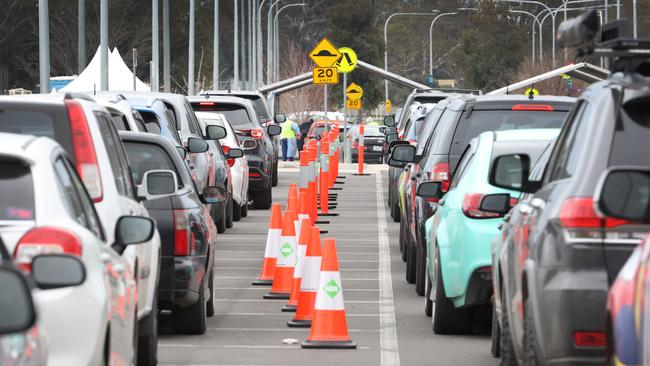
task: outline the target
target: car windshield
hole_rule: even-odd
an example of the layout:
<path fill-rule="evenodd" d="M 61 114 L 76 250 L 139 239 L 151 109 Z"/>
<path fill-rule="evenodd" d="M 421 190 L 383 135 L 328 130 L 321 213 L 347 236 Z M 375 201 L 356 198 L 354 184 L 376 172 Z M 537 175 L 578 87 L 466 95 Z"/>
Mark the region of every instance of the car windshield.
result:
<path fill-rule="evenodd" d="M 235 130 L 236 129 L 248 129 L 257 128 L 256 123 L 252 120 L 244 106 L 229 104 L 210 103 L 191 103 L 195 111 L 208 112 L 218 112 L 223 114 Z"/>
<path fill-rule="evenodd" d="M 34 193 L 33 182 L 30 168 L 20 162 L 13 160 L 8 160 L 0 158 L 0 192 L 3 193 L 0 202 L 0 221 L 5 220 L 33 220 L 35 215 Z"/>
<path fill-rule="evenodd" d="M 141 185 L 144 174 L 148 171 L 153 170 L 171 170 L 176 174 L 178 181 L 179 189 L 182 185 L 181 179 L 171 158 L 161 146 L 149 143 L 126 141 L 124 144 L 135 183 Z"/>

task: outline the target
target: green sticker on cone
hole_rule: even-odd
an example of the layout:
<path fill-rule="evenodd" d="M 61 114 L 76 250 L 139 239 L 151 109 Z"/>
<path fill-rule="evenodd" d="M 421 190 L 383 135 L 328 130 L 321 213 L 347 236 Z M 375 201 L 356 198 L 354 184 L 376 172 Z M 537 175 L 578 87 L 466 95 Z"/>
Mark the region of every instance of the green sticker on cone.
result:
<path fill-rule="evenodd" d="M 333 279 L 328 282 L 325 285 L 323 289 L 326 294 L 332 298 L 336 297 L 337 294 L 341 291 L 340 287 L 337 282 Z"/>
<path fill-rule="evenodd" d="M 281 253 L 285 258 L 289 256 L 293 253 L 293 249 L 291 245 L 289 243 L 285 243 L 281 248 Z"/>

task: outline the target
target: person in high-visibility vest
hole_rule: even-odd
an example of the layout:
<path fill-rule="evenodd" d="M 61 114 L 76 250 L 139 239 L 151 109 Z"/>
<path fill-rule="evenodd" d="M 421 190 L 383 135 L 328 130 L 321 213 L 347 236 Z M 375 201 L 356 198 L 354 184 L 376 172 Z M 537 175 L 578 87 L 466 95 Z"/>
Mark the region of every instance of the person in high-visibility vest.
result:
<path fill-rule="evenodd" d="M 282 154 L 282 161 L 293 161 L 296 153 L 297 147 L 297 139 L 300 135 L 300 130 L 297 124 L 291 120 L 287 120 L 281 124 L 282 128 L 282 131 L 280 135 L 281 140 Z"/>

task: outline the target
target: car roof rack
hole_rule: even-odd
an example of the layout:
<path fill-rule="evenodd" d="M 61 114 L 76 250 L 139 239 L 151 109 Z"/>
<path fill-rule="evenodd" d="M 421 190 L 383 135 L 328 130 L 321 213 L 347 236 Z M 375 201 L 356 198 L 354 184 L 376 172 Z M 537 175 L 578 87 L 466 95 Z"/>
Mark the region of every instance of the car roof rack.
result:
<path fill-rule="evenodd" d="M 85 100 L 91 102 L 96 102 L 94 98 L 93 98 L 89 95 L 84 93 L 72 92 L 66 92 L 64 95 L 64 99 L 70 99 L 68 100 L 75 99 L 80 99 Z"/>

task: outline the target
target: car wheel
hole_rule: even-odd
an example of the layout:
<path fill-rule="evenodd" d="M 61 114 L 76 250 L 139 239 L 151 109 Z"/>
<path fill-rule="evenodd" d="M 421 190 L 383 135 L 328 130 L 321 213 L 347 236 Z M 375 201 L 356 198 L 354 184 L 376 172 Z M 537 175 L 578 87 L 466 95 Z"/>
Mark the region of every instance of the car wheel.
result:
<path fill-rule="evenodd" d="M 431 318 L 432 314 L 433 303 L 432 296 L 432 283 L 430 279 L 429 270 L 429 266 L 428 259 L 426 259 L 426 261 L 425 268 L 426 266 L 425 275 L 426 288 L 425 301 L 425 315 Z"/>
<path fill-rule="evenodd" d="M 391 205 L 393 196 L 393 184 L 391 184 L 390 179 L 390 172 L 389 174 L 389 181 L 388 192 L 387 201 L 387 205 L 390 209 Z"/>
<path fill-rule="evenodd" d="M 394 222 L 400 222 L 401 218 L 400 207 L 399 209 L 398 201 L 397 199 L 393 199 L 391 200 L 390 211 L 390 215 Z"/>
<path fill-rule="evenodd" d="M 405 225 L 403 221 L 400 224 L 399 239 L 399 243 L 402 261 L 406 262 L 407 256 L 407 248 L 405 240 Z"/>
<path fill-rule="evenodd" d="M 530 298 L 527 298 L 525 302 L 524 319 L 524 356 L 523 354 L 524 361 L 524 365 L 529 366 L 535 366 L 539 364 L 537 356 L 535 335 L 534 334 L 534 328 L 532 314 L 532 308 L 530 302 Z"/>
<path fill-rule="evenodd" d="M 245 199 L 241 207 L 241 217 L 247 217 L 248 215 L 248 203 Z"/>
<path fill-rule="evenodd" d="M 492 312 L 491 335 L 491 353 L 493 357 L 500 357 L 500 347 L 501 331 L 499 325 L 499 323 L 496 312 L 496 306 L 492 305 Z"/>
<path fill-rule="evenodd" d="M 259 192 L 256 192 L 253 197 L 253 206 L 257 209 L 268 209 L 271 207 L 272 201 L 272 190 L 270 186 L 267 190 Z"/>
<path fill-rule="evenodd" d="M 176 306 L 172 308 L 172 323 L 174 332 L 180 334 L 205 334 L 207 323 L 207 316 L 205 293 L 204 284 L 202 283 L 199 289 L 199 298 L 196 304 L 185 307 L 180 307 Z"/>
<path fill-rule="evenodd" d="M 209 286 L 210 299 L 207 300 L 206 305 L 206 313 L 207 317 L 213 317 L 215 312 L 214 307 L 214 273 L 215 272 L 211 271 L 209 281 L 208 280 L 209 283 L 208 288 Z"/>
<path fill-rule="evenodd" d="M 277 186 L 279 181 L 278 170 L 278 164 L 277 161 L 274 165 L 272 175 L 272 186 L 275 187 Z"/>
<path fill-rule="evenodd" d="M 137 366 L 153 366 L 157 364 L 158 327 L 158 312 L 157 295 L 154 296 L 151 312 L 140 321 L 140 326 L 138 342 L 138 349 Z"/>
<path fill-rule="evenodd" d="M 497 357 L 500 355 L 501 359 L 500 366 L 516 366 L 517 364 L 514 348 L 510 332 L 509 323 L 509 315 L 507 310 L 504 305 L 506 300 L 505 295 L 502 291 L 501 298 L 501 302 L 502 306 L 501 315 L 500 340 L 499 338 L 500 348 Z M 498 321 L 497 319 L 493 319 L 493 321 Z"/>
<path fill-rule="evenodd" d="M 415 249 L 416 253 L 415 278 L 415 291 L 419 296 L 423 296 L 425 293 L 425 284 L 426 256 L 425 249 L 421 244 L 416 244 L 417 249 Z"/>
<path fill-rule="evenodd" d="M 472 326 L 471 309 L 456 309 L 451 301 L 446 296 L 442 279 L 442 275 L 438 251 L 436 250 L 434 257 L 434 277 L 432 280 L 432 288 L 434 301 L 432 311 L 432 326 L 434 334 L 457 334 L 470 332 Z"/>
<path fill-rule="evenodd" d="M 226 228 L 232 228 L 233 226 L 233 214 L 234 208 L 233 210 L 234 202 L 231 195 L 227 202 L 225 215 L 226 221 Z"/>
<path fill-rule="evenodd" d="M 139 348 L 139 326 L 137 318 L 137 312 L 138 314 L 137 305 L 134 310 L 133 319 L 133 331 L 132 348 L 133 352 L 132 357 L 132 364 L 136 364 L 139 358 L 138 354 Z"/>
<path fill-rule="evenodd" d="M 237 222 L 241 220 L 242 216 L 242 206 L 241 206 L 234 201 L 233 202 L 233 206 L 232 217 L 233 221 Z"/>
<path fill-rule="evenodd" d="M 226 230 L 226 207 L 224 206 L 222 211 L 217 220 L 214 220 L 214 217 L 216 214 L 213 216 L 213 219 L 216 224 L 218 233 L 224 233 Z M 215 206 L 212 207 L 216 207 L 216 204 Z M 215 211 L 216 212 L 216 208 Z"/>
<path fill-rule="evenodd" d="M 416 266 L 416 261 L 417 255 L 415 245 L 412 244 L 408 238 L 405 238 L 405 246 L 407 254 L 406 269 L 406 276 L 405 276 L 407 283 L 411 284 L 415 284 Z M 410 235 L 406 232 L 405 237 L 407 237 Z"/>

